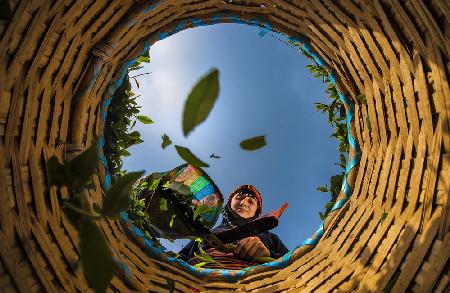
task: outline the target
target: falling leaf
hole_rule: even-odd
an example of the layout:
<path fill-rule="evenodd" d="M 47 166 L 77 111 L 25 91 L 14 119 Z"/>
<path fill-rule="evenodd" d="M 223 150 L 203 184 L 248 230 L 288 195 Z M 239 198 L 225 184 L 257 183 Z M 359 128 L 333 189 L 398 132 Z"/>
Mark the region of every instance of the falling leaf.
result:
<path fill-rule="evenodd" d="M 162 137 L 163 142 L 162 143 L 161 147 L 164 149 L 168 146 L 172 144 L 172 142 L 169 137 L 169 135 L 168 137 L 165 133 Z"/>
<path fill-rule="evenodd" d="M 144 170 L 139 172 L 134 172 L 128 173 L 117 180 L 112 187 L 108 190 L 104 199 L 102 210 L 102 215 L 109 217 L 116 215 L 122 211 L 127 209 L 130 201 L 129 197 L 132 186 L 144 173 Z"/>
<path fill-rule="evenodd" d="M 137 119 L 142 123 L 147 124 L 152 124 L 154 123 L 153 120 L 152 120 L 148 117 L 144 115 L 137 115 Z"/>
<path fill-rule="evenodd" d="M 96 292 L 105 292 L 113 276 L 113 260 L 111 252 L 106 240 L 103 234 L 95 223 L 91 220 L 87 218 L 83 218 L 80 225 L 79 238 L 80 236 L 80 256 L 83 269 L 87 279 Z"/>
<path fill-rule="evenodd" d="M 60 186 L 64 185 L 70 188 L 80 188 L 90 180 L 97 166 L 98 162 L 97 140 L 95 140 L 90 147 L 70 161 L 62 165 L 56 157 L 51 157 L 47 162 L 47 171 L 49 178 L 49 183 L 52 185 Z"/>
<path fill-rule="evenodd" d="M 250 151 L 256 150 L 265 146 L 266 145 L 265 136 L 258 136 L 251 138 L 241 141 L 240 146 L 242 149 Z"/>
<path fill-rule="evenodd" d="M 219 92 L 219 72 L 217 69 L 213 69 L 199 81 L 195 84 L 186 101 L 184 108 L 182 122 L 183 120 L 183 133 L 185 137 L 197 126 L 207 118 L 217 99 Z"/>
<path fill-rule="evenodd" d="M 195 166 L 200 167 L 208 167 L 210 166 L 202 161 L 197 157 L 187 148 L 181 146 L 175 145 L 177 152 L 182 159 L 188 163 Z"/>

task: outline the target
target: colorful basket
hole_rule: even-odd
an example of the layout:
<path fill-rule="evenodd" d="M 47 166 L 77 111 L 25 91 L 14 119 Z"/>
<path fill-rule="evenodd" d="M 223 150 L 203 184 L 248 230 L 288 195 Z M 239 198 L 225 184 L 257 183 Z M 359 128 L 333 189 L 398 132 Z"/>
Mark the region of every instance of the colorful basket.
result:
<path fill-rule="evenodd" d="M 209 230 L 214 226 L 217 220 L 224 201 L 223 196 L 218 188 L 210 177 L 201 168 L 186 164 L 184 164 L 164 173 L 155 190 L 145 190 L 145 194 L 141 194 L 140 197 L 146 197 L 146 202 L 147 212 L 150 218 L 151 226 L 162 236 L 169 239 L 188 238 L 192 238 L 198 236 L 198 230 L 194 229 L 193 221 L 194 213 L 202 226 Z M 183 188 L 188 191 L 187 194 L 181 194 L 167 187 L 175 182 L 182 184 Z"/>

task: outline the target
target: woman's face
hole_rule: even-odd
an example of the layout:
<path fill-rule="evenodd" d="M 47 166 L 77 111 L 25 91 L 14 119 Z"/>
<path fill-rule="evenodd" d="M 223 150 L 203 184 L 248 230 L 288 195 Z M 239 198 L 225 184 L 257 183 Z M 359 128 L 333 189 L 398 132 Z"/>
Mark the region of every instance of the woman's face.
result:
<path fill-rule="evenodd" d="M 231 202 L 231 207 L 233 211 L 234 211 L 240 216 L 244 218 L 250 218 L 254 216 L 258 208 L 257 200 L 254 198 L 245 194 L 242 193 L 238 193 L 232 197 Z"/>

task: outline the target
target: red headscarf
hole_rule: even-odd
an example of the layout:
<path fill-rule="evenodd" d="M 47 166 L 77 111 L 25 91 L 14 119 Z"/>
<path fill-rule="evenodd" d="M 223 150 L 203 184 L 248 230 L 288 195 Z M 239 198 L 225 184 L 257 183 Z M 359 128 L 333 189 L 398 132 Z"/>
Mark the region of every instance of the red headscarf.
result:
<path fill-rule="evenodd" d="M 254 195 L 258 202 L 258 205 L 257 216 L 260 216 L 262 213 L 262 207 L 263 203 L 261 195 L 257 189 L 254 186 L 250 185 L 242 185 L 238 187 L 231 192 L 228 197 L 228 204 L 230 204 L 232 197 L 240 191 L 246 191 L 250 194 Z"/>

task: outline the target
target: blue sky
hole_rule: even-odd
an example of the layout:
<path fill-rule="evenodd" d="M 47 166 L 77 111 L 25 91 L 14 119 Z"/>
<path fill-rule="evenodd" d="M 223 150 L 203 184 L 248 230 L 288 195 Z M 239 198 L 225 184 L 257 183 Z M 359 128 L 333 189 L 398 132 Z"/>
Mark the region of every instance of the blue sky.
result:
<path fill-rule="evenodd" d="M 281 217 L 279 226 L 271 231 L 278 235 L 289 249 L 293 249 L 317 229 L 321 221 L 318 214 L 329 200 L 331 195 L 317 191 L 316 186 L 328 183 L 331 176 L 339 173 L 338 167 L 333 164 L 338 161 L 337 142 L 329 137 L 333 129 L 327 124 L 327 116 L 315 111 L 314 102 L 327 102 L 326 85 L 312 76 L 305 66 L 310 63 L 305 57 L 269 35 L 258 37 L 259 28 L 238 24 L 218 24 L 211 26 L 188 29 L 154 44 L 150 50 L 151 62 L 139 71 L 134 71 L 131 75 L 147 72 L 151 74 L 138 77 L 140 88 L 132 81 L 133 91 L 139 96 L 138 103 L 142 106 L 141 113 L 152 118 L 155 123 L 151 125 L 136 124 L 135 129 L 140 131 L 144 143 L 130 148 L 131 156 L 124 159 L 124 168 L 130 171 L 145 169 L 148 173 L 169 170 L 183 163 L 172 145 L 165 150 L 161 148 L 161 137 L 165 132 L 175 144 L 187 147 L 202 160 L 210 164 L 205 170 L 215 182 L 225 197 L 237 186 L 244 184 L 253 184 L 263 195 L 264 213 L 277 208 L 285 202 L 289 202 L 289 207 Z M 203 75 L 214 67 L 220 70 L 220 92 L 218 100 L 206 121 L 198 127 L 186 138 L 182 135 L 181 120 L 184 102 L 193 85 Z M 240 149 L 239 142 L 244 139 L 258 135 L 266 135 L 267 144 L 264 148 L 251 152 Z M 163 242 L 169 250 L 178 251 L 186 241 Z M 213 153 L 223 158 L 219 159 L 208 158 Z"/>

